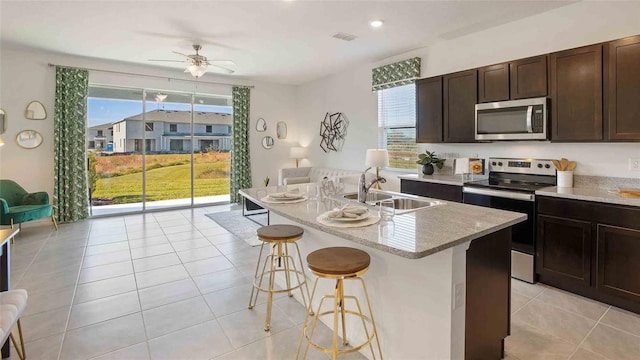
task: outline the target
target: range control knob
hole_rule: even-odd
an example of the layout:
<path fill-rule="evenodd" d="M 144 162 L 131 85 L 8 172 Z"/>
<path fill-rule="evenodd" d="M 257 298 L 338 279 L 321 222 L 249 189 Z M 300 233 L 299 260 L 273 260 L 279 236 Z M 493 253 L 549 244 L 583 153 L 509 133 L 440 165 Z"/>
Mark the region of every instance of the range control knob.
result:
<path fill-rule="evenodd" d="M 498 162 L 498 166 L 503 166 L 503 163 L 502 162 Z"/>
<path fill-rule="evenodd" d="M 538 164 L 537 166 L 538 168 L 542 168 L 544 166 L 542 164 Z"/>
<path fill-rule="evenodd" d="M 493 165 L 491 166 L 496 166 L 497 163 L 495 162 L 490 163 Z"/>
<path fill-rule="evenodd" d="M 546 164 L 545 167 L 547 169 L 549 169 L 551 166 L 548 164 Z"/>

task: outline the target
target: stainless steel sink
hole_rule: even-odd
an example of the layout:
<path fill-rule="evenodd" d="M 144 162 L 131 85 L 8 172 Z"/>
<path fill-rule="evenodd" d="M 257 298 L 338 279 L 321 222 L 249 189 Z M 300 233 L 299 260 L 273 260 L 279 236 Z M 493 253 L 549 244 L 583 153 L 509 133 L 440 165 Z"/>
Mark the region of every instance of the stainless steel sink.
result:
<path fill-rule="evenodd" d="M 394 208 L 396 209 L 396 213 L 402 213 L 421 209 L 443 204 L 443 202 L 435 201 L 429 201 L 417 199 L 409 198 L 402 198 L 393 198 L 392 200 L 394 204 Z"/>
<path fill-rule="evenodd" d="M 394 196 L 386 194 L 377 192 L 369 192 L 367 195 L 367 202 L 372 202 L 372 203 L 384 200 L 390 199 Z M 343 195 L 343 198 L 350 200 L 357 200 L 358 198 L 358 194 L 356 193 L 351 193 Z"/>
<path fill-rule="evenodd" d="M 391 200 L 395 209 L 395 213 L 398 215 L 415 211 L 445 204 L 445 202 L 439 201 L 431 201 L 413 197 L 412 195 L 408 195 L 397 193 L 388 193 L 378 191 L 374 192 L 370 192 L 367 196 L 367 204 L 376 206 L 380 205 L 380 202 L 384 200 Z M 349 193 L 345 194 L 342 194 L 341 197 L 346 200 L 357 201 L 357 193 Z"/>

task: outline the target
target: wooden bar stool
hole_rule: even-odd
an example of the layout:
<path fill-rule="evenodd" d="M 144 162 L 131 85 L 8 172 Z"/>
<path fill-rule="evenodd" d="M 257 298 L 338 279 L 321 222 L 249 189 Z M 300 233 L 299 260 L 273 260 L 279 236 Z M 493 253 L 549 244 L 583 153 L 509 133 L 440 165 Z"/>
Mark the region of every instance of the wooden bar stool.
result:
<path fill-rule="evenodd" d="M 305 319 L 302 335 L 299 344 L 296 359 L 299 359 L 303 339 L 307 342 L 302 358 L 305 359 L 310 345 L 319 350 L 331 354 L 333 360 L 339 355 L 357 351 L 369 345 L 373 359 L 376 359 L 372 342 L 375 338 L 381 360 L 382 354 L 379 340 L 368 294 L 364 281 L 360 276 L 368 270 L 370 263 L 370 257 L 368 253 L 358 249 L 346 247 L 331 247 L 314 251 L 307 256 L 308 266 L 311 272 L 317 276 L 309 303 L 309 314 Z M 348 345 L 346 330 L 346 315 L 353 315 L 360 318 L 367 339 L 361 344 L 350 348 L 338 349 L 339 316 L 341 318 L 342 342 L 344 346 Z M 333 314 L 333 339 L 331 348 L 322 347 L 313 341 L 313 336 L 319 317 Z M 326 295 L 322 297 L 314 316 L 311 310 L 312 302 L 316 292 L 318 279 L 336 279 L 335 291 L 333 295 Z M 364 315 L 358 299 L 354 296 L 344 296 L 344 280 L 356 280 L 360 282 L 366 299 L 369 316 Z M 333 299 L 333 306 L 332 310 L 322 312 L 322 305 L 325 299 Z M 357 311 L 346 309 L 345 302 L 348 298 L 354 300 Z M 310 330 L 307 335 L 309 316 L 313 316 Z M 371 335 L 367 327 L 368 322 L 371 328 Z"/>
<path fill-rule="evenodd" d="M 307 310 L 307 299 L 309 299 L 309 291 L 299 248 L 296 242 L 302 238 L 304 231 L 301 227 L 290 225 L 271 225 L 262 227 L 257 230 L 257 236 L 262 242 L 254 276 L 254 279 L 248 309 L 252 309 L 256 305 L 258 296 L 261 291 L 268 293 L 267 310 L 264 331 L 270 331 L 270 324 L 273 299 L 273 294 L 276 293 L 288 292 L 289 297 L 293 296 L 292 291 L 299 288 L 301 293 L 303 304 Z M 278 272 L 284 273 L 286 284 L 286 288 L 279 290 L 275 289 L 275 277 Z M 289 255 L 288 244 L 294 244 L 300 266 L 300 270 L 297 269 L 293 256 Z M 265 259 L 259 275 L 260 260 L 262 257 L 263 249 L 267 243 L 271 246 L 270 254 Z M 263 281 L 266 274 L 268 277 L 268 286 L 263 288 Z M 291 274 L 296 276 L 296 284 L 292 284 Z M 303 289 L 303 285 L 306 290 L 306 295 Z"/>

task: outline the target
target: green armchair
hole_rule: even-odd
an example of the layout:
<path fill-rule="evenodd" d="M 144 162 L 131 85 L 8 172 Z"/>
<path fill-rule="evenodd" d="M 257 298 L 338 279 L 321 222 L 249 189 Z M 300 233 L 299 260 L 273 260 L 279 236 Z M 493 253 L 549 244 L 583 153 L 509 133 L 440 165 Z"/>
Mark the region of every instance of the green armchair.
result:
<path fill-rule="evenodd" d="M 15 224 L 21 225 L 22 223 L 47 217 L 51 217 L 57 231 L 58 228 L 55 219 L 52 215 L 52 207 L 49 203 L 49 197 L 47 192 L 41 192 L 29 193 L 14 181 L 10 180 L 0 180 L 0 225 L 9 225 L 13 228 Z"/>

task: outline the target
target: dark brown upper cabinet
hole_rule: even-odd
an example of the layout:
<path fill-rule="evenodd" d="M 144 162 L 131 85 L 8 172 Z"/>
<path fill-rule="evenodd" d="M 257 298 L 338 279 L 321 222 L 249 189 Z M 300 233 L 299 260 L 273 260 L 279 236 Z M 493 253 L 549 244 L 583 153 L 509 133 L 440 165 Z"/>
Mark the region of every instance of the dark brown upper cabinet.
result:
<path fill-rule="evenodd" d="M 443 141 L 443 99 L 442 76 L 439 76 L 431 78 L 416 80 L 416 142 L 421 143 L 435 143 Z"/>
<path fill-rule="evenodd" d="M 594 45 L 550 54 L 550 83 L 552 134 L 552 141 L 603 141 L 603 117 L 602 68 L 602 44 Z"/>
<path fill-rule="evenodd" d="M 445 142 L 463 143 L 466 142 L 475 142 L 475 105 L 477 102 L 477 69 L 465 71 L 446 75 L 443 76 L 443 82 L 444 130 L 444 138 Z"/>
<path fill-rule="evenodd" d="M 543 55 L 514 61 L 509 64 L 510 78 L 511 99 L 518 99 L 538 97 L 543 97 L 547 96 L 547 56 Z"/>
<path fill-rule="evenodd" d="M 605 45 L 605 89 L 607 125 L 606 131 L 608 140 L 619 141 L 640 140 L 640 35 L 611 42 Z"/>
<path fill-rule="evenodd" d="M 509 100 L 509 64 L 505 63 L 479 68 L 478 71 L 478 100 L 480 103 L 500 101 Z"/>

